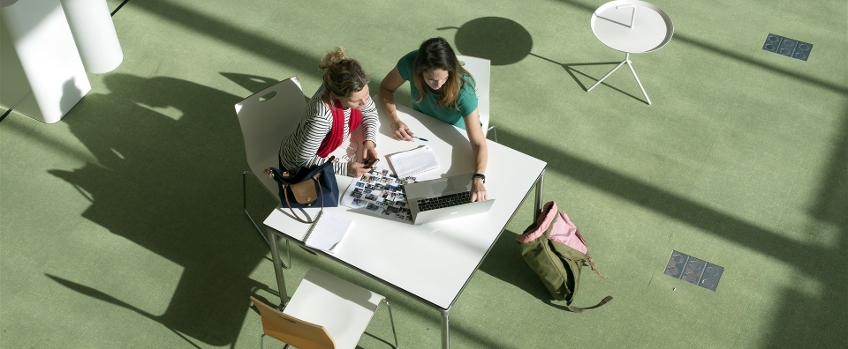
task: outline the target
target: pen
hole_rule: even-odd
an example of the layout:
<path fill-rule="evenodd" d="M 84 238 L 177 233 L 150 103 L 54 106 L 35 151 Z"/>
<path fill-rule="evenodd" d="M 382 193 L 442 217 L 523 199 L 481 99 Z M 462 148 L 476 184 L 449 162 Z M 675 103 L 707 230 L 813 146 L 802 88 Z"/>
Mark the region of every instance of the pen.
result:
<path fill-rule="evenodd" d="M 428 141 L 428 139 L 423 138 L 416 136 L 412 136 L 413 138 L 418 139 L 424 141 Z"/>

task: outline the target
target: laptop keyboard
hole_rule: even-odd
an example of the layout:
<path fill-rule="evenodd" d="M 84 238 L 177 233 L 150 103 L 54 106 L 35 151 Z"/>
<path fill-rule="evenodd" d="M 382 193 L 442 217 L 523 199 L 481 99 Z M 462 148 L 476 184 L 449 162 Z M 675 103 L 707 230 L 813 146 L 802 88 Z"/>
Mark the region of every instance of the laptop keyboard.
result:
<path fill-rule="evenodd" d="M 471 202 L 471 193 L 469 191 L 438 197 L 416 200 L 420 211 L 427 211 L 447 207 L 454 206 Z"/>

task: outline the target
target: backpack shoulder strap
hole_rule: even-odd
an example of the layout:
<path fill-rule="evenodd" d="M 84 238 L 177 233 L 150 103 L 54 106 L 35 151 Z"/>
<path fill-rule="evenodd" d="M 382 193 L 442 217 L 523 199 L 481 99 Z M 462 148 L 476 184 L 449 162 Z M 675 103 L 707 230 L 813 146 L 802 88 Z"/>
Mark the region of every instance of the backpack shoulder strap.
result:
<path fill-rule="evenodd" d="M 606 297 L 602 299 L 599 303 L 593 306 L 587 307 L 577 307 L 569 305 L 565 306 L 571 311 L 577 313 L 581 313 L 591 309 L 597 308 L 607 303 L 613 299 L 613 297 L 611 296 L 606 296 Z"/>

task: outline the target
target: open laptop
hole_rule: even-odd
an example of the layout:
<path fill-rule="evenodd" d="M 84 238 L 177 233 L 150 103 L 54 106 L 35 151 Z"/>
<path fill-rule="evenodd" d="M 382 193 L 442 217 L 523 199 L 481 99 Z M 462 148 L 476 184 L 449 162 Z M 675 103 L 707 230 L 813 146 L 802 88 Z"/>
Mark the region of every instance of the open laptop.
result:
<path fill-rule="evenodd" d="M 494 199 L 475 202 L 470 202 L 470 195 L 472 174 L 463 174 L 437 179 L 405 184 L 404 188 L 414 225 L 418 225 L 431 222 L 462 217 L 475 214 L 488 212 L 494 202 Z"/>

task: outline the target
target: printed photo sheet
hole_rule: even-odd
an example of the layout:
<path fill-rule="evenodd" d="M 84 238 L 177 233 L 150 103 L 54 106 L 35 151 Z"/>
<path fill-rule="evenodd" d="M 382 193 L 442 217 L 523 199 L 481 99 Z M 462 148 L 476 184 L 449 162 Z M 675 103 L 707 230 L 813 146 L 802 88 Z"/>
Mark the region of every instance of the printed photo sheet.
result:
<path fill-rule="evenodd" d="M 358 179 L 354 180 L 344 193 L 341 201 L 342 205 L 385 218 L 405 222 L 411 222 L 412 220 L 409 207 L 401 185 L 417 181 L 415 177 L 398 178 L 387 168 L 375 168 Z"/>

